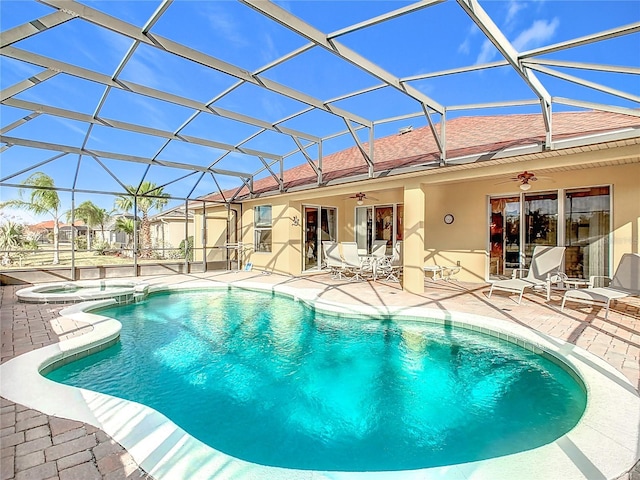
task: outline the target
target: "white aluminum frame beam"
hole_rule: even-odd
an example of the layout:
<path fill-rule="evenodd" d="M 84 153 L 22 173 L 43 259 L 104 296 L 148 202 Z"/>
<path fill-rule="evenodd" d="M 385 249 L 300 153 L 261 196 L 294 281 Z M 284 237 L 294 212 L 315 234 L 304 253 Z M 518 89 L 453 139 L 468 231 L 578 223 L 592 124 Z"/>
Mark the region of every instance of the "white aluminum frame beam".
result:
<path fill-rule="evenodd" d="M 540 65 L 560 67 L 585 70 L 599 71 L 612 73 L 640 75 L 640 68 L 627 66 L 598 64 L 560 60 L 547 59 L 529 58 L 522 61 L 523 66 L 533 68 L 534 65 Z"/>
<path fill-rule="evenodd" d="M 546 144 L 549 149 L 552 144 L 551 96 L 546 89 L 533 73 L 523 68 L 520 62 L 520 55 L 506 37 L 480 5 L 477 0 L 456 0 L 457 2 L 478 27 L 492 43 L 520 76 L 540 100 L 545 127 L 547 133 Z"/>
<path fill-rule="evenodd" d="M 60 73 L 52 70 L 45 70 L 26 79 L 0 91 L 0 102 L 19 94 L 57 75 Z"/>
<path fill-rule="evenodd" d="M 156 160 L 143 157 L 96 150 L 89 150 L 78 147 L 57 144 L 48 142 L 44 142 L 0 135 L 0 142 L 14 145 L 75 154 L 92 156 L 130 162 L 169 167 L 173 168 L 197 171 L 210 172 L 228 176 L 237 177 L 243 179 L 247 177 L 247 173 L 222 169 L 202 167 L 201 166 L 171 161 L 161 160 Z"/>
<path fill-rule="evenodd" d="M 444 106 L 412 87 L 402 85 L 400 79 L 380 67 L 359 54 L 308 24 L 281 7 L 269 1 L 261 0 L 239 0 L 243 3 L 253 8 L 265 16 L 277 22 L 301 36 L 309 40 L 382 81 L 389 86 L 393 87 L 414 100 L 440 113 L 444 112 Z"/>
<path fill-rule="evenodd" d="M 243 3 L 253 8 L 260 13 L 277 22 L 335 55 L 380 80 L 386 85 L 394 88 L 420 104 L 424 110 L 427 120 L 431 125 L 431 120 L 427 111 L 432 110 L 444 115 L 445 107 L 413 87 L 401 82 L 400 79 L 369 60 L 293 15 L 283 8 L 270 1 L 260 0 L 239 0 Z M 444 157 L 443 145 L 436 131 L 432 127 L 432 132 L 441 151 L 441 155 Z M 350 120 L 345 117 L 345 122 L 351 130 Z M 372 122 L 366 126 L 372 129 Z"/>
<path fill-rule="evenodd" d="M 615 89 L 593 82 L 581 79 L 578 77 L 571 75 L 540 65 L 529 65 L 528 68 L 548 75 L 596 90 L 628 100 L 640 103 L 640 96 L 635 95 Z"/>
<path fill-rule="evenodd" d="M 57 11 L 13 28 L 3 32 L 0 41 L 0 48 L 4 47 L 23 40 L 48 29 L 67 22 L 77 17 L 66 12 Z"/>
<path fill-rule="evenodd" d="M 113 79 L 107 75 L 19 49 L 10 46 L 0 49 L 1 55 L 45 68 L 53 71 L 60 72 L 85 80 L 163 101 L 191 109 L 215 115 L 272 131 L 289 135 L 293 135 L 313 141 L 320 141 L 320 137 L 285 127 L 276 126 L 268 122 L 242 114 L 207 105 L 201 102 L 148 87 L 132 82 Z"/>
<path fill-rule="evenodd" d="M 640 22 L 634 23 L 593 34 L 539 48 L 520 53 L 519 57 L 522 59 L 552 53 L 563 50 L 576 47 L 617 37 L 640 32 Z"/>
<path fill-rule="evenodd" d="M 403 15 L 417 11 L 433 5 L 445 2 L 446 0 L 422 0 L 417 2 L 395 10 L 347 27 L 331 33 L 327 37 L 329 40 L 371 26 L 376 25 L 385 21 L 399 17 Z"/>
<path fill-rule="evenodd" d="M 41 3 L 76 16 L 101 27 L 108 29 L 131 39 L 147 45 L 218 71 L 300 102 L 351 120 L 358 123 L 369 125 L 369 120 L 339 108 L 327 106 L 320 100 L 279 83 L 258 75 L 254 75 L 247 71 L 229 63 L 156 34 L 142 32 L 135 26 L 85 5 L 72 0 L 40 0 Z"/>
<path fill-rule="evenodd" d="M 261 156 L 275 160 L 281 159 L 281 155 L 272 154 L 268 152 L 264 152 L 247 148 L 237 147 L 233 145 L 197 137 L 185 135 L 175 134 L 171 132 L 121 121 L 77 112 L 16 99 L 7 99 L 3 104 L 13 107 L 77 121 L 131 132 L 153 136 L 186 143 L 190 143 L 232 152 L 240 153 L 253 156 Z"/>

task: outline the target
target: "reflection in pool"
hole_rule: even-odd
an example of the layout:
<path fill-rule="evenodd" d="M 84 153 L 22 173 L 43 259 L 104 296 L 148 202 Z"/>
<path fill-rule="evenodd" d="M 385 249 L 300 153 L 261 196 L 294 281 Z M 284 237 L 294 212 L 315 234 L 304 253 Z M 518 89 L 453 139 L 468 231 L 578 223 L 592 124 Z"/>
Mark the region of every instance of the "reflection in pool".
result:
<path fill-rule="evenodd" d="M 481 333 L 424 321 L 343 318 L 320 313 L 287 297 L 262 292 L 231 290 L 152 294 L 145 302 L 102 309 L 95 313 L 118 318 L 123 324 L 120 342 L 106 350 L 61 367 L 48 375 L 50 379 L 140 402 L 158 410 L 195 437 L 218 450 L 255 463 L 301 469 L 354 471 L 399 470 L 454 464 L 501 456 L 533 448 L 553 441 L 576 425 L 587 403 L 582 385 L 560 365 L 515 345 Z"/>

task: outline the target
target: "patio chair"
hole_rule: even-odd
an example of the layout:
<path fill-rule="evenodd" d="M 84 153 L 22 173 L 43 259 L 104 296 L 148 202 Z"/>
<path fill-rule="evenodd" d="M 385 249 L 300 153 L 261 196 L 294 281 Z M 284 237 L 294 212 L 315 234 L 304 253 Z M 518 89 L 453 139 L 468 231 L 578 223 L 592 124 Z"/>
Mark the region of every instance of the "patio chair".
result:
<path fill-rule="evenodd" d="M 494 289 L 512 292 L 519 293 L 519 298 L 516 304 L 520 304 L 525 288 L 545 288 L 547 302 L 550 298 L 551 284 L 560 282 L 560 269 L 564 258 L 565 247 L 537 246 L 534 248 L 530 269 L 516 269 L 514 270 L 512 279 L 502 280 L 497 281 L 492 284 L 488 297 L 490 298 Z M 517 278 L 517 271 L 527 271 L 526 277 L 522 278 Z"/>
<path fill-rule="evenodd" d="M 352 275 L 349 281 L 360 281 L 365 280 L 365 276 L 372 272 L 371 265 L 363 262 L 358 252 L 357 242 L 341 242 L 342 256 L 346 270 L 346 271 Z"/>
<path fill-rule="evenodd" d="M 347 270 L 345 265 L 341 257 L 338 243 L 330 241 L 322 241 L 322 245 L 325 262 L 330 271 L 331 277 L 334 279 L 342 279 L 346 277 L 345 273 Z"/>
<path fill-rule="evenodd" d="M 591 276 L 589 282 L 591 286 L 585 289 L 572 289 L 565 292 L 560 310 L 564 310 L 565 304 L 567 300 L 582 303 L 592 304 L 605 307 L 605 321 L 608 317 L 611 302 L 629 296 L 640 296 L 640 254 L 628 253 L 623 255 L 614 275 L 610 280 L 609 285 L 604 287 L 594 287 L 596 278 L 602 278 L 609 279 L 609 277 L 596 276 Z"/>
<path fill-rule="evenodd" d="M 400 277 L 402 273 L 403 263 L 403 257 L 402 242 L 398 241 L 395 246 L 394 251 L 392 256 L 383 258 L 378 267 L 378 277 L 384 277 L 385 281 L 392 282 L 400 282 Z"/>
<path fill-rule="evenodd" d="M 372 245 L 371 254 L 373 257 L 380 258 L 385 256 L 386 252 L 387 240 L 374 240 Z"/>

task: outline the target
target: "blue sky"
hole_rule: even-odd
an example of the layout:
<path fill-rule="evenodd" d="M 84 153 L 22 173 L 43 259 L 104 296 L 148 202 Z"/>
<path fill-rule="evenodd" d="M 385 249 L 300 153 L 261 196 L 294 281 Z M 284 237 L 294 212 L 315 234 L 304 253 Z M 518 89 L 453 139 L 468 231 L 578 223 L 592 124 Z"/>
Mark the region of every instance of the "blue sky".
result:
<path fill-rule="evenodd" d="M 337 38 L 341 43 L 400 78 L 501 60 L 501 55 L 456 3 L 452 0 Z M 252 72 L 309 42 L 242 3 L 231 1 L 177 1 L 173 2 L 151 32 Z M 640 21 L 640 1 L 481 1 L 482 6 L 518 51 L 525 51 Z M 90 149 L 207 166 L 219 159 L 218 168 L 254 172 L 262 166 L 258 158 L 238 153 L 225 154 L 222 150 L 174 141 L 163 149 L 164 139 L 96 125 L 87 138 L 87 123 L 42 114 L 5 135 L 75 146 L 85 144 Z M 14 47 L 111 76 L 132 43 L 131 39 L 76 19 L 19 42 Z M 200 102 L 208 102 L 237 82 L 235 78 L 142 44 L 120 74 L 118 78 Z M 265 72 L 260 76 L 324 101 L 381 83 L 370 75 L 317 47 Z M 413 81 L 409 85 L 445 106 L 536 98 L 519 76 L 507 67 Z M 410 4 L 398 1 L 299 1 L 276 2 L 284 9 L 326 34 Z M 174 132 L 194 113 L 191 109 L 112 88 L 99 113 L 99 117 Z M 105 90 L 104 85 L 61 74 L 20 93 L 14 98 L 93 115 Z M 274 123 L 307 107 L 303 103 L 246 83 L 217 101 L 213 106 Z M 640 68 L 640 33 L 546 55 L 549 59 Z M 82 157 L 78 178 L 74 177 L 79 157 L 70 153 L 37 169 L 54 177 L 57 186 L 93 190 L 121 191 L 121 187 L 94 158 Z M 356 115 L 375 120 L 418 112 L 417 104 L 399 92 L 387 88 L 333 104 Z M 199 115 L 181 133 L 234 145 L 256 133 L 257 127 L 213 115 Z M 538 77 L 553 96 L 626 107 L 638 108 L 638 103 L 537 72 Z M 156 1 L 81 2 L 141 29 L 159 5 Z M 32 1 L 0 1 L 0 21 L 2 32 L 55 11 L 46 5 Z M 282 123 L 287 127 L 323 137 L 346 129 L 344 121 L 328 113 L 315 111 Z M 14 146 L 0 154 L 1 178 L 53 157 L 57 152 Z M 639 75 L 559 68 L 556 70 L 640 96 Z M 3 56 L 0 60 L 0 80 L 3 90 L 41 72 L 43 68 Z M 245 147 L 285 155 L 297 149 L 291 137 L 267 131 L 246 143 Z M 169 193 L 183 198 L 192 188 L 194 197 L 217 190 L 214 181 L 208 176 L 196 184 L 198 173 L 164 188 Z M 127 184 L 138 184 L 147 166 L 100 158 L 100 162 Z M 186 174 L 177 169 L 152 166 L 145 179 L 162 185 Z M 448 118 L 464 115 L 540 112 L 538 106 L 503 109 L 462 110 L 448 113 Z M 405 125 L 423 126 L 424 117 L 376 126 L 375 137 L 390 135 Z M 0 113 L 3 128 L 31 112 L 3 104 Z M 324 143 L 324 155 L 353 145 L 354 141 L 347 134 Z M 89 199 L 109 210 L 113 205 L 113 195 L 77 194 L 76 203 Z M 239 185 L 237 179 L 220 175 L 217 179 L 223 188 Z M 305 161 L 300 153 L 287 157 L 285 169 Z M 1 200 L 17 196 L 17 189 L 2 188 Z M 6 181 L 17 184 L 33 172 L 25 172 Z M 71 194 L 61 193 L 65 209 L 71 206 Z M 317 148 L 309 148 L 309 155 L 317 157 Z M 555 111 L 572 108 L 558 106 Z"/>

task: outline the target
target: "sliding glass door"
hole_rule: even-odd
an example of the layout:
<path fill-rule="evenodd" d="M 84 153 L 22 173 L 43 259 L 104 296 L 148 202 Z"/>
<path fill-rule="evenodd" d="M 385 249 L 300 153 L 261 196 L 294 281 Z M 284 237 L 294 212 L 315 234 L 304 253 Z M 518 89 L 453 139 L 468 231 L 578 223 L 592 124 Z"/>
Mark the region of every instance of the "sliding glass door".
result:
<path fill-rule="evenodd" d="M 587 278 L 591 275 L 609 275 L 609 260 L 610 256 L 609 235 L 611 231 L 610 190 L 608 186 L 535 193 L 523 193 L 517 196 L 490 198 L 489 243 L 489 278 L 511 276 L 513 269 L 530 266 L 533 250 L 538 245 L 566 245 L 564 265 L 565 273 L 572 278 Z"/>
<path fill-rule="evenodd" d="M 333 241 L 337 241 L 337 212 L 335 208 L 314 206 L 304 206 L 304 227 L 303 269 L 304 271 L 321 269 L 323 263 L 321 242 L 326 240 Z"/>
<path fill-rule="evenodd" d="M 609 186 L 569 190 L 565 194 L 565 224 L 566 236 L 565 271 L 569 277 L 588 278 L 592 275 L 609 276 L 609 257 L 610 203 Z"/>
<path fill-rule="evenodd" d="M 491 210 L 490 229 L 490 275 L 505 276 L 510 276 L 514 268 L 519 268 L 520 264 L 520 197 L 495 198 L 490 199 Z"/>
<path fill-rule="evenodd" d="M 525 231 L 524 232 L 524 260 L 526 266 L 530 265 L 533 251 L 537 245 L 558 246 L 558 192 L 551 193 L 525 194 L 523 207 Z"/>
<path fill-rule="evenodd" d="M 391 254 L 395 241 L 402 241 L 403 229 L 403 214 L 404 212 L 403 205 L 393 205 L 369 206 L 356 207 L 355 216 L 355 240 L 358 246 L 359 251 L 363 253 L 371 253 L 372 244 L 374 240 L 387 240 L 387 254 Z"/>

